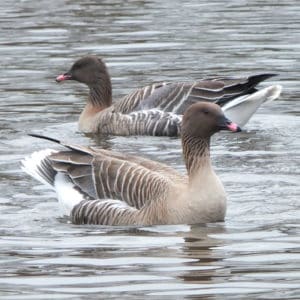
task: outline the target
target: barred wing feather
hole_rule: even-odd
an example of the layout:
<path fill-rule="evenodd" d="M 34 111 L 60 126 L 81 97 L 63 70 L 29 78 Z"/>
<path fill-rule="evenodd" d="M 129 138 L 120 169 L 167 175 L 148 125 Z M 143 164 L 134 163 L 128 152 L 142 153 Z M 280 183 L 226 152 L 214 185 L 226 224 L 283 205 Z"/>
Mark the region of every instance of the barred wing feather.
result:
<path fill-rule="evenodd" d="M 93 148 L 86 148 L 86 153 L 67 151 L 55 153 L 49 156 L 49 160 L 53 162 L 52 166 L 55 171 L 64 173 L 82 193 L 92 199 L 117 199 L 126 202 L 128 205 L 139 209 L 149 202 L 160 198 L 174 181 L 185 182 L 185 177 L 181 175 L 171 168 L 162 164 L 134 156 L 128 156 L 104 150 L 97 151 L 96 156 Z"/>
<path fill-rule="evenodd" d="M 167 112 L 171 112 L 182 115 L 188 106 L 199 101 L 205 101 L 217 103 L 222 106 L 233 99 L 242 95 L 250 94 L 256 91 L 255 87 L 258 83 L 276 75 L 274 74 L 260 74 L 247 77 L 248 78 L 232 78 L 222 77 L 208 78 L 192 82 L 184 82 L 172 83 L 168 82 L 156 83 L 136 90 L 114 104 L 115 112 L 128 113 L 134 111 L 145 110 L 155 108 Z"/>

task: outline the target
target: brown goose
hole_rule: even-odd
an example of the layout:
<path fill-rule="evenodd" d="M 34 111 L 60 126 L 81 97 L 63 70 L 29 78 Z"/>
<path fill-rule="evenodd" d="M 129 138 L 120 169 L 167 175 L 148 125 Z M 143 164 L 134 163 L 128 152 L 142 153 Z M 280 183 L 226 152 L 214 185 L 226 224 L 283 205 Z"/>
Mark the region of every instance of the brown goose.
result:
<path fill-rule="evenodd" d="M 212 167 L 210 157 L 210 137 L 215 133 L 221 130 L 240 131 L 239 126 L 227 119 L 218 105 L 210 103 L 201 102 L 192 105 L 188 108 L 183 117 L 181 138 L 184 158 L 187 170 L 187 175 L 183 175 L 167 165 L 147 159 L 106 150 L 102 150 L 65 143 L 49 138 L 37 135 L 32 135 L 53 141 L 65 146 L 69 150 L 59 152 L 49 149 L 36 152 L 21 162 L 23 170 L 43 183 L 50 185 L 56 190 L 59 201 L 64 209 L 66 214 L 71 216 L 72 222 L 76 224 L 134 225 L 197 223 L 222 221 L 225 215 L 226 207 L 226 198 L 223 186 Z"/>
<path fill-rule="evenodd" d="M 75 80 L 85 84 L 89 87 L 90 91 L 87 103 L 79 119 L 79 129 L 84 132 L 91 133 L 105 133 L 117 135 L 145 135 L 168 136 L 175 136 L 180 135 L 182 115 L 188 106 L 199 101 L 213 102 L 219 104 L 227 116 L 240 126 L 244 126 L 262 103 L 273 100 L 278 97 L 281 91 L 281 86 L 277 85 L 268 87 L 258 91 L 255 87 L 260 82 L 275 75 L 273 74 L 263 74 L 251 76 L 247 78 L 213 78 L 190 82 L 170 83 L 166 82 L 153 84 L 136 90 L 112 105 L 112 89 L 110 77 L 104 62 L 95 56 L 85 56 L 74 63 L 70 70 L 66 73 L 57 77 L 55 81 L 60 82 L 68 80 Z"/>

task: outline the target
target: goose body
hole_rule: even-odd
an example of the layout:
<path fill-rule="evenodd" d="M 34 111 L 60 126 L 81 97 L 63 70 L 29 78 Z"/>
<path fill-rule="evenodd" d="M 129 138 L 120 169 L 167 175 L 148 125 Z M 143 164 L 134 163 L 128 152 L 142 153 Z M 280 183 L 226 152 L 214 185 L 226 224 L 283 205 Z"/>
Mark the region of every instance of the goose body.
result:
<path fill-rule="evenodd" d="M 207 103 L 198 103 L 190 106 L 184 114 L 181 131 L 183 154 L 187 170 L 186 175 L 180 173 L 167 165 L 144 158 L 106 150 L 98 149 L 65 143 L 46 137 L 34 135 L 60 144 L 67 148 L 65 151 L 43 150 L 34 153 L 22 161 L 23 170 L 41 182 L 50 186 L 57 192 L 59 201 L 65 213 L 70 216 L 73 224 L 138 225 L 196 223 L 214 222 L 224 220 L 226 209 L 226 197 L 223 185 L 213 170 L 210 159 L 210 137 L 216 132 L 223 130 L 240 131 L 239 127 L 227 119 L 218 105 Z"/>
<path fill-rule="evenodd" d="M 112 104 L 112 89 L 110 77 L 104 62 L 95 56 L 85 56 L 75 62 L 69 71 L 57 77 L 55 81 L 60 82 L 68 80 L 75 80 L 85 84 L 89 87 L 90 91 L 87 103 L 79 118 L 79 129 L 84 132 L 91 133 L 102 133 L 118 135 L 145 135 L 168 136 L 179 136 L 181 131 L 182 115 L 189 106 L 198 102 L 206 102 L 215 103 L 221 106 L 226 116 L 230 117 L 232 121 L 243 127 L 263 102 L 269 102 L 277 98 L 281 92 L 281 85 L 274 85 L 257 91 L 256 86 L 261 82 L 275 75 L 273 74 L 263 74 L 255 75 L 245 78 L 233 78 L 219 77 L 200 80 L 192 82 L 181 82 L 173 83 L 169 82 L 155 83 L 136 90 Z"/>

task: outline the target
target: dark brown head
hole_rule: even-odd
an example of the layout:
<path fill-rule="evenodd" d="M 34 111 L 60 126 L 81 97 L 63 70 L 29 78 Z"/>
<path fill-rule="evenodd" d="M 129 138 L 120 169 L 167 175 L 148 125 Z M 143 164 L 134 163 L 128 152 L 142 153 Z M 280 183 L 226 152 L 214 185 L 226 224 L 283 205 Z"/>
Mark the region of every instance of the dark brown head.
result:
<path fill-rule="evenodd" d="M 106 67 L 104 62 L 99 58 L 93 55 L 89 55 L 82 58 L 78 60 L 74 63 L 69 71 L 57 77 L 55 81 L 59 82 L 67 80 L 75 80 L 79 82 L 84 83 L 91 87 L 92 86 L 96 85 L 101 81 L 107 84 L 110 83 L 110 78 Z"/>
<path fill-rule="evenodd" d="M 182 124 L 182 135 L 189 136 L 195 138 L 199 138 L 206 139 L 211 137 L 215 133 L 221 130 L 228 130 L 234 132 L 241 131 L 240 127 L 226 118 L 221 108 L 217 105 L 212 103 L 204 102 L 200 102 L 190 106 L 184 114 Z"/>

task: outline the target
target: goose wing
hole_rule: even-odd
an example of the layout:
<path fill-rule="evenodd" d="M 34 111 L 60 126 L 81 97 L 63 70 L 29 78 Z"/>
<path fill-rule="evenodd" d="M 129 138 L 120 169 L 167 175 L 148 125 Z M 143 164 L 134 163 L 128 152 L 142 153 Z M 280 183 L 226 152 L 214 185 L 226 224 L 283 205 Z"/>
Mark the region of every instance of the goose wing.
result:
<path fill-rule="evenodd" d="M 166 222 L 164 214 L 164 201 L 176 183 L 184 182 L 186 179 L 174 170 L 167 166 L 134 156 L 129 156 L 104 150 L 95 152 L 93 149 L 89 149 L 84 153 L 73 150 L 52 154 L 49 158 L 56 172 L 62 172 L 79 192 L 84 195 L 85 200 L 78 202 L 71 210 L 70 215 L 73 223 L 78 224 L 128 225 L 151 224 L 159 224 Z"/>
<path fill-rule="evenodd" d="M 146 204 L 156 199 L 160 199 L 166 195 L 169 188 L 174 184 L 181 182 L 185 182 L 186 178 L 172 168 L 163 164 L 139 157 L 90 147 L 85 147 L 61 142 L 53 139 L 38 135 L 32 135 L 34 136 L 50 140 L 58 143 L 70 149 L 69 150 L 56 152 L 47 156 L 47 159 L 50 163 L 44 165 L 50 167 L 56 172 L 43 172 L 49 174 L 54 174 L 61 173 L 75 186 L 76 190 L 83 194 L 85 199 L 116 199 L 124 201 L 128 205 L 137 209 L 141 208 Z"/>
<path fill-rule="evenodd" d="M 49 158 L 55 171 L 64 173 L 71 181 L 79 191 L 93 199 L 118 199 L 124 201 L 129 205 L 138 209 L 142 207 L 151 200 L 160 198 L 168 190 L 168 186 L 172 183 L 166 175 L 154 170 L 152 165 L 148 169 L 147 163 L 141 164 L 130 159 L 119 157 L 102 152 L 92 153 L 80 153 L 72 151 L 65 151 L 51 154 Z"/>
<path fill-rule="evenodd" d="M 182 115 L 186 108 L 192 104 L 199 101 L 207 101 L 216 103 L 222 106 L 232 100 L 239 96 L 252 93 L 256 91 L 255 86 L 259 83 L 275 75 L 276 74 L 260 74 L 242 78 L 218 77 L 204 79 L 190 83 L 185 82 L 173 83 L 166 82 L 153 84 L 136 90 L 125 97 L 114 105 L 115 112 L 128 113 L 134 111 L 151 109 L 155 108 L 167 112 L 171 112 Z"/>
<path fill-rule="evenodd" d="M 114 109 L 115 112 L 119 112 L 125 114 L 129 113 L 137 109 L 142 101 L 149 98 L 154 92 L 154 94 L 159 90 L 164 90 L 166 86 L 170 85 L 172 83 L 168 82 L 161 82 L 159 83 L 154 83 L 141 88 L 135 89 L 135 90 L 118 101 L 113 105 Z M 153 105 L 152 108 L 156 108 Z"/>

